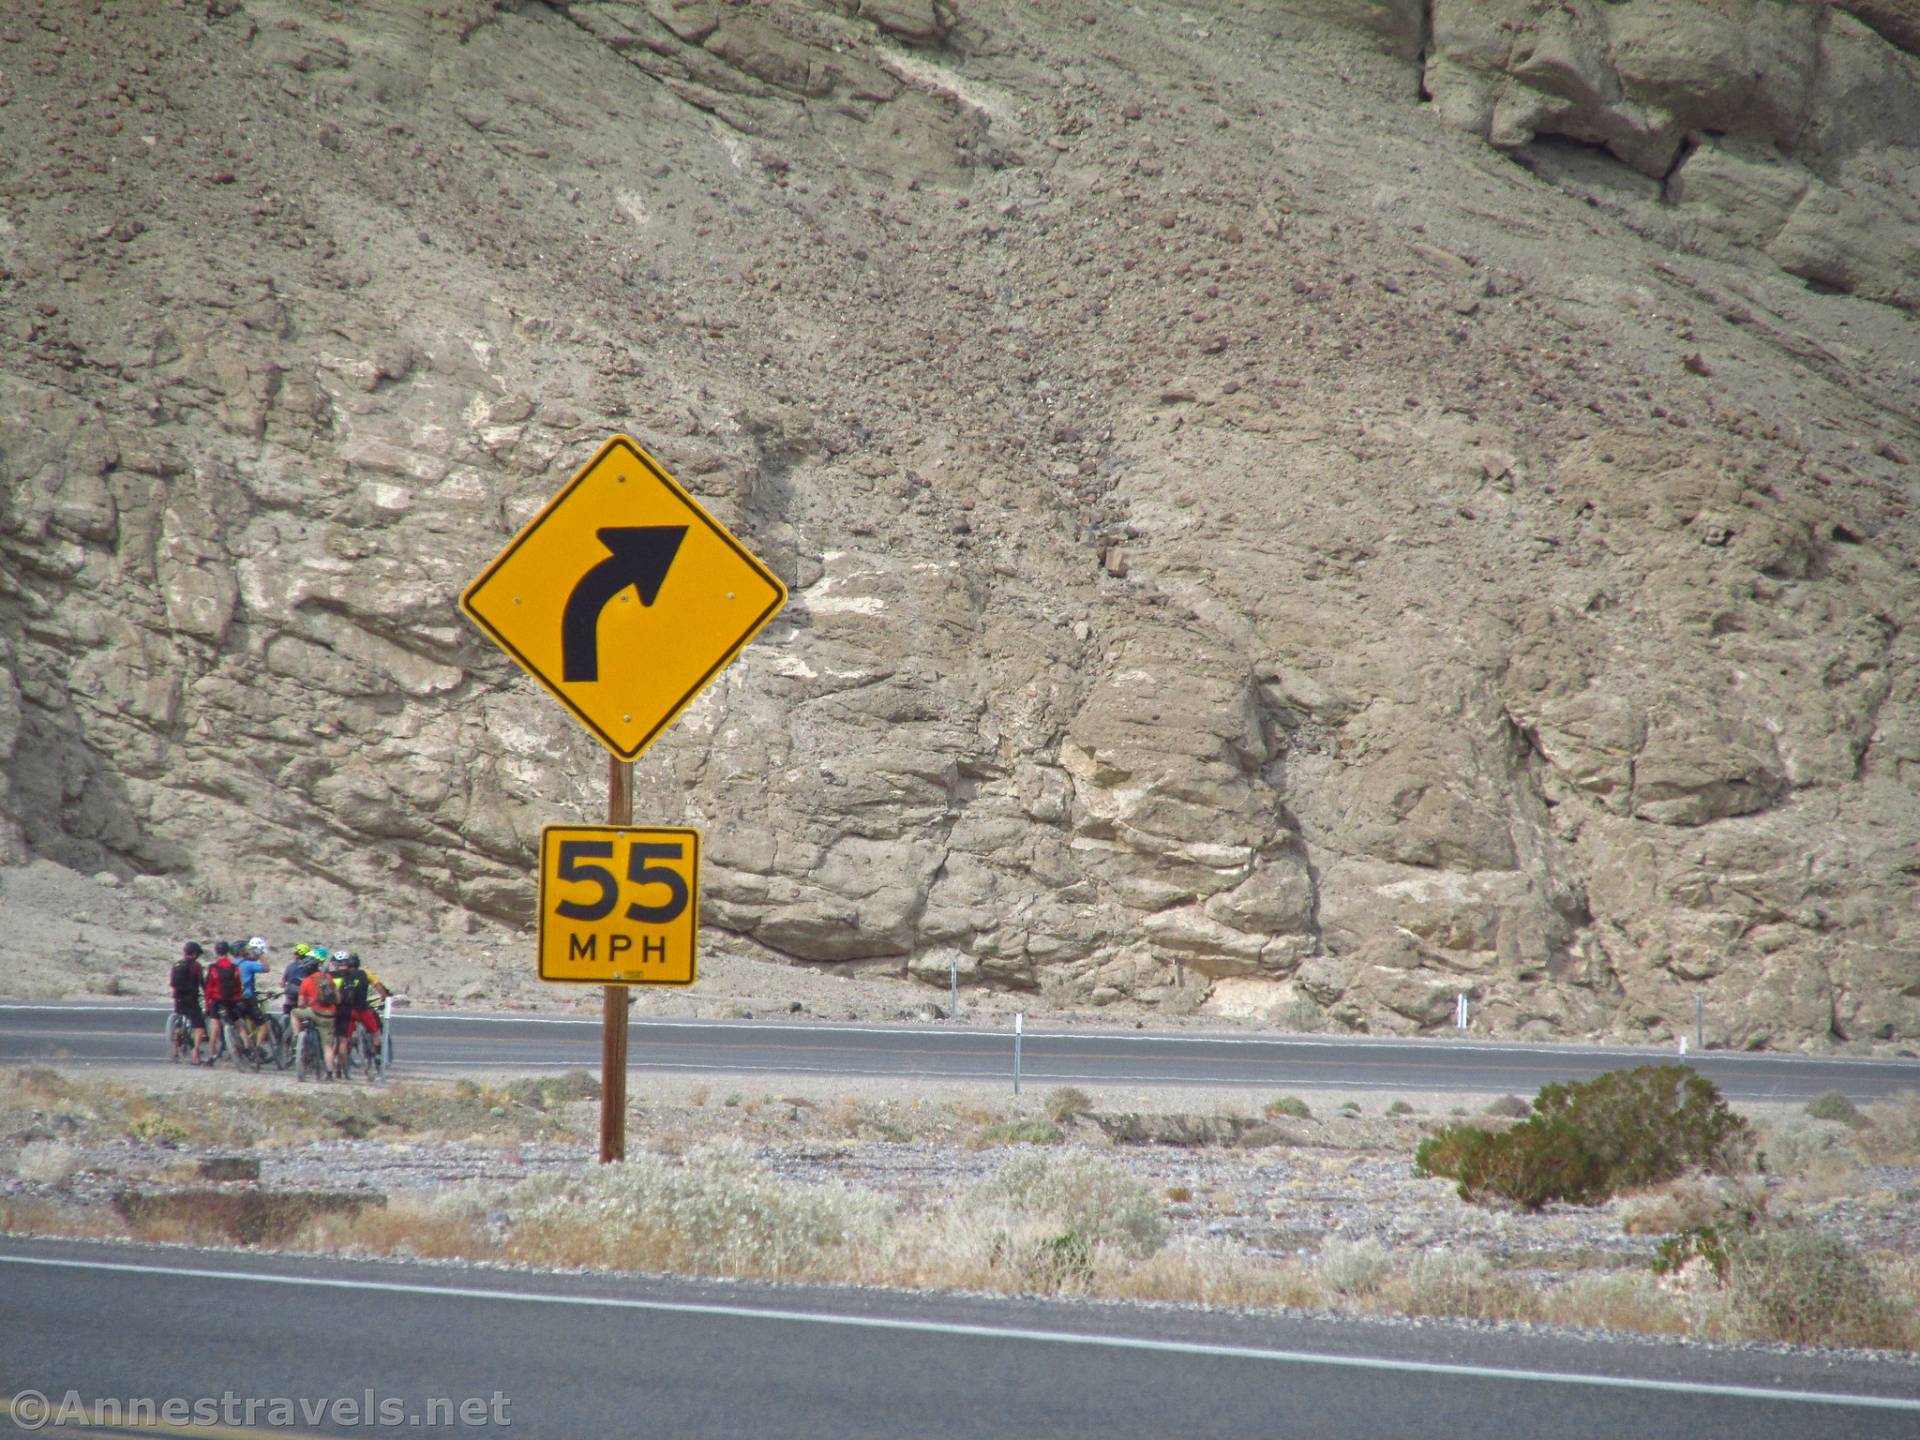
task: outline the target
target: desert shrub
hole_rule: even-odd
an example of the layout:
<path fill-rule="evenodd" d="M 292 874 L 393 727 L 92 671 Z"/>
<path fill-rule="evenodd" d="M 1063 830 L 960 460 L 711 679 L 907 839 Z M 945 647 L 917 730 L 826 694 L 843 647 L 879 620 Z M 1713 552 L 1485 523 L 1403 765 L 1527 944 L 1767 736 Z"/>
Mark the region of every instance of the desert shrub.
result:
<path fill-rule="evenodd" d="M 1806 1174 L 1821 1166 L 1834 1163 L 1856 1163 L 1854 1131 L 1843 1121 L 1792 1115 L 1773 1128 L 1762 1140 L 1760 1150 L 1766 1168 L 1775 1174 L 1789 1176 Z"/>
<path fill-rule="evenodd" d="M 1521 1118 L 1530 1114 L 1533 1108 L 1524 1100 L 1517 1096 L 1509 1094 L 1494 1098 L 1483 1108 L 1482 1113 L 1489 1116 L 1505 1118 Z"/>
<path fill-rule="evenodd" d="M 1807 1102 L 1804 1108 L 1806 1115 L 1817 1120 L 1841 1122 L 1851 1125 L 1861 1123 L 1862 1117 L 1858 1108 L 1852 1100 L 1841 1091 L 1831 1090 L 1816 1095 Z"/>
<path fill-rule="evenodd" d="M 65 1099 L 76 1093 L 73 1084 L 55 1068 L 44 1066 L 27 1066 L 11 1073 L 7 1080 L 6 1088 L 26 1099 L 48 1101 Z"/>
<path fill-rule="evenodd" d="M 568 1175 L 538 1176 L 505 1195 L 510 1257 L 540 1262 L 646 1266 L 698 1272 L 783 1277 L 819 1273 L 830 1258 L 874 1239 L 893 1212 L 879 1197 L 838 1185 L 803 1185 L 778 1179 L 737 1142 L 724 1141 L 693 1147 L 679 1165 L 650 1154 Z"/>
<path fill-rule="evenodd" d="M 189 1138 L 186 1129 L 176 1121 L 157 1113 L 146 1113 L 135 1118 L 126 1127 L 126 1134 L 133 1139 L 172 1146 L 184 1143 Z"/>
<path fill-rule="evenodd" d="M 1045 1107 L 1048 1116 L 1056 1125 L 1063 1125 L 1074 1119 L 1091 1113 L 1094 1109 L 1093 1100 L 1083 1091 L 1071 1086 L 1054 1089 L 1046 1098 Z"/>
<path fill-rule="evenodd" d="M 1350 1242 L 1335 1238 L 1326 1241 L 1314 1259 L 1312 1270 L 1314 1278 L 1327 1290 L 1348 1297 L 1375 1294 L 1392 1269 L 1392 1257 L 1379 1243 L 1371 1239 Z"/>
<path fill-rule="evenodd" d="M 1416 1254 L 1396 1284 L 1383 1289 L 1396 1312 L 1414 1316 L 1452 1316 L 1472 1318 L 1530 1318 L 1536 1306 L 1524 1287 L 1495 1271 L 1486 1256 L 1477 1250 L 1446 1250 Z"/>
<path fill-rule="evenodd" d="M 1036 1237 L 1020 1237 L 1006 1231 L 995 1237 L 989 1264 L 1009 1266 L 1019 1274 L 1024 1288 L 1053 1293 L 1068 1288 L 1083 1288 L 1093 1280 L 1096 1267 L 1095 1245 L 1081 1232 L 1068 1230 Z"/>
<path fill-rule="evenodd" d="M 1312 1119 L 1311 1110 L 1305 1102 L 1296 1096 L 1278 1096 L 1263 1105 L 1263 1114 L 1270 1119 L 1284 1117 L 1299 1119 Z"/>
<path fill-rule="evenodd" d="M 1765 1211 L 1768 1192 L 1753 1183 L 1694 1174 L 1681 1177 L 1665 1185 L 1646 1190 L 1627 1201 L 1620 1212 L 1623 1232 L 1638 1235 L 1674 1235 L 1735 1220 L 1754 1224 Z"/>
<path fill-rule="evenodd" d="M 37 1140 L 27 1143 L 18 1153 L 15 1163 L 16 1171 L 20 1179 L 31 1183 L 57 1185 L 71 1177 L 79 1167 L 78 1155 L 72 1146 L 60 1141 Z"/>
<path fill-rule="evenodd" d="M 972 1190 L 969 1206 L 1002 1208 L 1022 1218 L 1041 1222 L 1057 1233 L 1073 1232 L 1093 1244 L 1111 1245 L 1138 1259 L 1163 1246 L 1170 1228 L 1152 1188 L 1117 1165 L 1091 1151 L 1075 1148 L 1056 1154 L 1032 1154 L 1015 1157 Z"/>
<path fill-rule="evenodd" d="M 1920 1090 L 1903 1090 L 1884 1100 L 1870 1105 L 1865 1112 L 1866 1124 L 1860 1135 L 1862 1147 L 1870 1157 L 1883 1163 L 1920 1163 Z"/>
<path fill-rule="evenodd" d="M 1058 1126 L 1049 1121 L 1036 1118 L 1003 1121 L 987 1126 L 978 1132 L 976 1139 L 981 1146 L 1022 1144 L 1052 1145 L 1060 1143 L 1065 1136 Z"/>
<path fill-rule="evenodd" d="M 1541 1319 L 1553 1323 L 1655 1334 L 1679 1334 L 1688 1330 L 1687 1316 L 1675 1297 L 1662 1288 L 1657 1278 L 1643 1270 L 1578 1273 L 1541 1296 Z"/>
<path fill-rule="evenodd" d="M 1392 1116 L 1402 1116 L 1416 1113 L 1414 1107 L 1409 1103 L 1403 1100 L 1395 1100 L 1387 1109 L 1386 1113 Z"/>
<path fill-rule="evenodd" d="M 1322 1033 L 1334 1027 L 1334 1022 L 1327 1009 L 1306 996 L 1297 996 L 1272 1015 L 1272 1022 L 1280 1031 L 1300 1033 Z"/>
<path fill-rule="evenodd" d="M 1903 1344 L 1907 1326 L 1865 1259 L 1842 1239 L 1802 1228 L 1760 1229 L 1728 1240 L 1725 1247 L 1727 1291 L 1723 1325 L 1735 1337 L 1778 1340 L 1797 1344 L 1890 1346 Z"/>
<path fill-rule="evenodd" d="M 1650 1268 L 1657 1276 L 1679 1276 L 1697 1263 L 1705 1265 L 1718 1280 L 1725 1281 L 1729 1265 L 1728 1244 L 1738 1231 L 1737 1226 L 1726 1221 L 1695 1226 L 1667 1238 L 1657 1246 Z"/>
<path fill-rule="evenodd" d="M 587 1070 L 572 1070 L 556 1076 L 526 1077 L 512 1082 L 505 1088 L 507 1097 L 520 1104 L 542 1111 L 570 1101 L 599 1099 L 601 1091 L 600 1081 Z"/>
<path fill-rule="evenodd" d="M 1503 1200 L 1532 1211 L 1553 1200 L 1592 1205 L 1620 1192 L 1671 1179 L 1693 1168 L 1729 1173 L 1745 1162 L 1751 1145 L 1747 1122 L 1726 1107 L 1715 1086 L 1685 1066 L 1650 1066 L 1605 1074 L 1591 1081 L 1544 1086 L 1534 1101 L 1533 1115 L 1503 1133 L 1492 1134 L 1464 1126 L 1448 1126 L 1422 1143 L 1416 1154 L 1416 1173 L 1455 1178 L 1461 1198 L 1478 1203 Z"/>

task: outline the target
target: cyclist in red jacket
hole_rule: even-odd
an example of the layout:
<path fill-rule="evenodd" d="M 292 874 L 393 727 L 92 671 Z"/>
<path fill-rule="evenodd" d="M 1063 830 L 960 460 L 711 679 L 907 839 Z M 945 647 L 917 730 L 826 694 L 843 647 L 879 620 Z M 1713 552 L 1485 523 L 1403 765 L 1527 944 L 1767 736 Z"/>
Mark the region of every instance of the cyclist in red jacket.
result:
<path fill-rule="evenodd" d="M 241 1019 L 243 988 L 238 968 L 232 956 L 229 941 L 216 941 L 214 962 L 207 967 L 205 984 L 212 1059 L 219 1055 L 224 1024 L 238 1025 Z M 236 1027 L 235 1040 L 239 1033 Z"/>

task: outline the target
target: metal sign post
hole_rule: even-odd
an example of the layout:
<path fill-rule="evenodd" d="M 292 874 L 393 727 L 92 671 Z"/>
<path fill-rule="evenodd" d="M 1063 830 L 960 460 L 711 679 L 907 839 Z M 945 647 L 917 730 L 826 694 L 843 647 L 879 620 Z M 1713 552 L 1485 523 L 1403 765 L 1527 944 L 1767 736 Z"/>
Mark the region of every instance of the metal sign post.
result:
<path fill-rule="evenodd" d="M 603 1032 L 600 1161 L 605 1164 L 625 1159 L 626 1080 L 628 1047 L 628 997 L 625 985 L 606 985 L 603 994 Z M 632 762 L 609 756 L 608 824 L 628 827 L 632 822 Z"/>

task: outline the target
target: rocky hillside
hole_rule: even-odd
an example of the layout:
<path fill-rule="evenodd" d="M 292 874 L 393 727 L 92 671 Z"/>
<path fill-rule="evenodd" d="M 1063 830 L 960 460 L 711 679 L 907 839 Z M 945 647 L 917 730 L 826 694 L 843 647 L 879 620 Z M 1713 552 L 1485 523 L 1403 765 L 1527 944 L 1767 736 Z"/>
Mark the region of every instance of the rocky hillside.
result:
<path fill-rule="evenodd" d="M 605 754 L 457 614 L 457 592 L 609 433 L 637 436 L 790 584 L 792 604 L 637 768 L 637 815 L 706 827 L 706 944 L 730 952 L 1026 988 L 1078 1005 L 1134 1000 L 1377 1034 L 1446 1026 L 1461 989 L 1494 1031 L 1649 1039 L 1691 1028 L 1696 993 L 1722 1045 L 1897 1041 L 1920 1034 L 1920 526 L 1920 17 L 1906 0 L 1221 0 L 1177 6 L 1092 0 L 191 1 L 128 6 L 18 0 L 0 28 L 0 862 L 58 864 L 162 904 L 400 932 L 525 923 L 539 826 L 602 813 Z"/>

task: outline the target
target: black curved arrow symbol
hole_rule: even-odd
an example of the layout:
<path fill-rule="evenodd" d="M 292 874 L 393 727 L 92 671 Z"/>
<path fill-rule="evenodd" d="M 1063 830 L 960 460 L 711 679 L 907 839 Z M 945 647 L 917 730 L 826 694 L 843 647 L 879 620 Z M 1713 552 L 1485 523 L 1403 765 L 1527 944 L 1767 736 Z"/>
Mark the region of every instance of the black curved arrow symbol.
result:
<path fill-rule="evenodd" d="M 629 586 L 636 588 L 643 605 L 652 606 L 685 535 L 686 526 L 605 527 L 596 534 L 611 554 L 582 575 L 567 599 L 562 618 L 563 680 L 567 683 L 599 680 L 598 623 L 604 607 Z"/>

